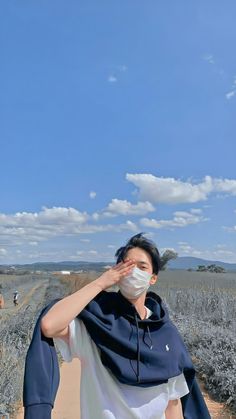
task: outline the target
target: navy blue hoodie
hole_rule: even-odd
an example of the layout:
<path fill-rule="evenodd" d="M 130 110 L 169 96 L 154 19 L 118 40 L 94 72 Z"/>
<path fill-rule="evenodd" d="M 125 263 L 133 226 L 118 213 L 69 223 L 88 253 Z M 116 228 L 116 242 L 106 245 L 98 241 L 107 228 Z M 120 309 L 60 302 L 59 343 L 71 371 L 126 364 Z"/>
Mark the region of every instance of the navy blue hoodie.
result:
<path fill-rule="evenodd" d="M 83 321 L 89 334 L 100 350 L 102 362 L 116 377 L 121 382 L 135 386 L 149 387 L 167 382 L 169 378 L 180 375 L 183 371 L 190 393 L 181 398 L 184 419 L 209 419 L 210 416 L 196 379 L 195 372 L 191 359 L 178 331 L 169 318 L 167 310 L 159 296 L 151 291 L 147 293 L 145 304 L 153 313 L 148 319 L 142 320 L 135 308 L 121 293 L 102 291 L 76 316 Z M 23 400 L 25 408 L 25 419 L 46 419 L 50 418 L 59 383 L 59 370 L 57 357 L 52 338 L 45 338 L 40 329 L 40 321 L 42 317 L 59 299 L 51 302 L 41 313 L 35 327 L 33 337 L 26 357 L 24 383 Z"/>
<path fill-rule="evenodd" d="M 58 360 L 54 345 L 53 339 L 45 337 L 41 331 L 40 323 L 42 318 L 53 305 L 61 299 L 55 299 L 42 309 L 35 325 L 31 342 L 26 355 L 25 364 L 23 388 L 24 419 L 47 419 L 51 418 L 51 411 L 53 407 L 60 380 L 60 376 Z"/>

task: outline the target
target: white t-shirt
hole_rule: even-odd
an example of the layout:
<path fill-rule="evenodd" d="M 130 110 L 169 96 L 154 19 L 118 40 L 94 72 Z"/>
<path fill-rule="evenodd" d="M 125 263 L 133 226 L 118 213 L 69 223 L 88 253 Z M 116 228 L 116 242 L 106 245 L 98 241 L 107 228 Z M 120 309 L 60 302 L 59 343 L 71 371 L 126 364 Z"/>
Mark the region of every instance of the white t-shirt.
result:
<path fill-rule="evenodd" d="M 76 317 L 69 325 L 69 345 L 63 338 L 53 338 L 55 344 L 66 362 L 71 362 L 74 357 L 78 357 L 81 362 L 81 380 L 80 391 L 81 419 L 165 419 L 165 412 L 169 400 L 173 400 L 178 399 L 189 393 L 189 390 L 184 375 L 181 374 L 168 380 L 168 383 L 150 387 L 138 387 L 120 383 L 112 373 L 102 363 L 100 357 L 100 350 L 93 341 L 87 331 L 83 321 Z M 147 317 L 151 314 L 149 309 Z"/>

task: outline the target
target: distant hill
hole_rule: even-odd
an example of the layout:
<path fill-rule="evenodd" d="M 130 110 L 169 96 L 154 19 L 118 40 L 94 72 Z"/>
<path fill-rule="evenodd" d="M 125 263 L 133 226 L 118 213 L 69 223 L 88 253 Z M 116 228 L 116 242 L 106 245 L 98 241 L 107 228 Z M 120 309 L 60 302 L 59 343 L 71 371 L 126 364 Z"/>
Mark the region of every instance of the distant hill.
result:
<path fill-rule="evenodd" d="M 61 262 L 40 262 L 29 264 L 4 265 L 0 265 L 0 270 L 14 267 L 16 270 L 33 271 L 46 271 L 50 272 L 55 271 L 85 271 L 92 270 L 100 272 L 104 270 L 108 265 L 113 265 L 115 262 L 101 262 L 71 261 L 63 261 Z M 209 265 L 214 264 L 222 267 L 226 270 L 231 272 L 234 271 L 236 272 L 236 262 L 235 264 L 218 261 L 207 260 L 199 258 L 193 257 L 178 257 L 168 262 L 167 269 L 196 269 L 198 265 Z"/>
<path fill-rule="evenodd" d="M 58 271 L 81 271 L 81 270 L 85 271 L 92 270 L 100 272 L 100 271 L 104 271 L 105 266 L 111 265 L 113 263 L 101 262 L 91 262 L 81 261 L 77 262 L 69 261 L 64 261 L 60 262 L 40 262 L 29 264 L 1 265 L 0 264 L 0 269 L 15 268 L 18 272 L 18 270 L 29 271 L 45 271 L 49 272 Z"/>
<path fill-rule="evenodd" d="M 178 257 L 168 262 L 167 267 L 167 269 L 187 269 L 192 268 L 190 269 L 195 269 L 200 265 L 209 265 L 214 264 L 223 268 L 228 271 L 236 271 L 236 263 L 228 263 L 220 261 L 216 261 L 208 260 L 203 259 L 194 257 L 189 257 L 185 256 L 187 257 Z"/>

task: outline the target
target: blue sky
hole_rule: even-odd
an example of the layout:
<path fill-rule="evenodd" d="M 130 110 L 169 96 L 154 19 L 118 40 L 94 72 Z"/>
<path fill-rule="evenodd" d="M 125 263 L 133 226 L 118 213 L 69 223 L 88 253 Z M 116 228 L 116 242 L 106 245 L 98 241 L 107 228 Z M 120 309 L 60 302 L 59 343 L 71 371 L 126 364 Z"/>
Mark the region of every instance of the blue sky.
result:
<path fill-rule="evenodd" d="M 235 16 L 236 2 L 204 1 L 107 1 L 12 1 L 2 0 L 0 8 L 0 48 L 1 54 L 0 77 L 0 146 L 1 153 L 0 176 L 0 263 L 19 263 L 55 260 L 92 260 L 111 261 L 116 249 L 137 232 L 144 231 L 155 241 L 161 253 L 167 248 L 172 248 L 181 256 L 194 256 L 236 263 L 236 174 L 235 170 L 236 94 Z"/>

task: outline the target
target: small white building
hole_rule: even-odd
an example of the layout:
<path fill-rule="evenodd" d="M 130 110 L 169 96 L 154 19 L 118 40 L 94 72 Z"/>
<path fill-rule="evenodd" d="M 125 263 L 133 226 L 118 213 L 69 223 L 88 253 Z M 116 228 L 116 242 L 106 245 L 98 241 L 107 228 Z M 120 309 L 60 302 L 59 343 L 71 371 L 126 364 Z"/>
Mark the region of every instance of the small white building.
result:
<path fill-rule="evenodd" d="M 64 270 L 59 272 L 63 275 L 70 275 L 71 273 L 71 271 L 68 271 Z"/>

